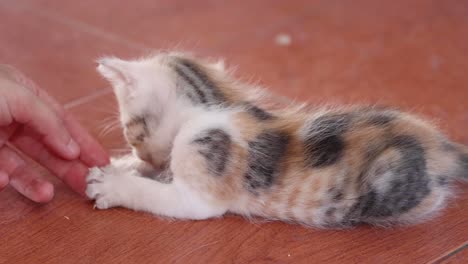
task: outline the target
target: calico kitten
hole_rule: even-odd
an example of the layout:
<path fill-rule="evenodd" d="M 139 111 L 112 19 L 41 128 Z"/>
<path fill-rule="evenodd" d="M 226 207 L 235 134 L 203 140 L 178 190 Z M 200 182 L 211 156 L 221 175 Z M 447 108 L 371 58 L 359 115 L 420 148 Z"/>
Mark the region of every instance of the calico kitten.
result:
<path fill-rule="evenodd" d="M 121 121 L 127 141 L 133 148 L 133 155 L 116 158 L 106 167 L 92 169 L 87 178 L 87 195 L 94 200 L 98 209 L 121 206 L 169 217 L 185 219 L 204 219 L 221 216 L 227 212 L 295 222 L 318 227 L 346 227 L 361 223 L 380 225 L 416 223 L 429 218 L 442 208 L 451 194 L 451 185 L 454 179 L 468 179 L 468 151 L 466 147 L 451 142 L 430 124 L 416 117 L 396 110 L 358 107 L 322 109 L 289 106 L 271 110 L 261 106 L 268 94 L 233 79 L 221 63 L 213 63 L 178 53 L 161 53 L 149 58 L 127 61 L 115 58 L 105 58 L 99 61 L 98 71 L 112 83 L 119 105 Z"/>

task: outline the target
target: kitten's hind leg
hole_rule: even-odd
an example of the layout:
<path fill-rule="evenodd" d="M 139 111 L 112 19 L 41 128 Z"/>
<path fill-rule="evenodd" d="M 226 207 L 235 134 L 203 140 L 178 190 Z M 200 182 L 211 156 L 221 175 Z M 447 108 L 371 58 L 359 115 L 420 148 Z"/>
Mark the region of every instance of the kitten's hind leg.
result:
<path fill-rule="evenodd" d="M 144 176 L 138 168 L 127 161 L 128 158 L 114 160 L 110 165 L 102 168 L 92 168 L 87 178 L 88 185 L 86 192 L 88 197 L 95 200 L 97 209 L 105 209 L 120 206 L 135 210 L 144 211 L 164 216 L 185 219 L 204 219 L 219 216 L 225 213 L 226 209 L 222 207 L 210 205 L 205 201 L 193 190 L 175 180 L 171 183 L 167 184 L 162 183 Z"/>

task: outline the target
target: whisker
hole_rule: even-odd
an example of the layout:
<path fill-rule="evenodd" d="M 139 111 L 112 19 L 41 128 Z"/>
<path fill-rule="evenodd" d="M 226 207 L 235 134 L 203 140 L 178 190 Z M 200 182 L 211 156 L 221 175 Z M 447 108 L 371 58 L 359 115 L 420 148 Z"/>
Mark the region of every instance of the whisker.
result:
<path fill-rule="evenodd" d="M 126 154 L 130 154 L 131 152 L 131 148 L 116 148 L 114 149 L 110 149 L 110 152 L 112 156 L 120 156 Z"/>
<path fill-rule="evenodd" d="M 119 127 L 120 123 L 118 122 L 108 122 L 108 123 L 103 125 L 103 126 L 100 130 L 99 136 L 104 136 L 108 135 L 113 131 Z"/>
<path fill-rule="evenodd" d="M 114 113 L 109 116 L 105 117 L 102 121 L 102 122 L 98 127 L 100 131 L 99 134 L 99 136 L 106 136 L 118 127 L 120 126 L 120 121 L 118 117 L 119 115 L 114 112 Z"/>

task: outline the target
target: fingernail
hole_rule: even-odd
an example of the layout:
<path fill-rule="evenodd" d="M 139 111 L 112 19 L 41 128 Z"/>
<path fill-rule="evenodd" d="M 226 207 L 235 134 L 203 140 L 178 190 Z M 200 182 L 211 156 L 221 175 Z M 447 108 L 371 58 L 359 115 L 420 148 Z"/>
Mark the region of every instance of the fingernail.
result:
<path fill-rule="evenodd" d="M 80 149 L 78 144 L 72 139 L 70 139 L 67 145 L 67 150 L 69 155 L 74 158 L 78 157 L 80 153 Z"/>
<path fill-rule="evenodd" d="M 79 162 L 73 162 L 72 166 L 67 174 L 64 178 L 65 183 L 74 191 L 82 195 L 84 195 L 87 184 L 86 181 L 86 177 L 89 172 L 88 168 L 86 166 Z"/>
<path fill-rule="evenodd" d="M 103 153 L 102 153 L 96 157 L 97 164 L 95 165 L 100 166 L 104 166 L 109 164 L 110 162 L 110 160 L 107 154 Z"/>
<path fill-rule="evenodd" d="M 41 182 L 39 186 L 36 194 L 35 201 L 41 203 L 45 203 L 49 202 L 53 199 L 54 195 L 54 188 L 52 184 L 48 182 Z"/>

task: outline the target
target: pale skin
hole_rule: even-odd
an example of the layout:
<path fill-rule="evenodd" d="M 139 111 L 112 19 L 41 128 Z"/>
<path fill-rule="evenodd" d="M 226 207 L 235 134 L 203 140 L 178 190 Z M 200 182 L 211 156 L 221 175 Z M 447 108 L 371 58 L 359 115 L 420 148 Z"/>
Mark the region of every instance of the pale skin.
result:
<path fill-rule="evenodd" d="M 51 201 L 54 196 L 54 186 L 43 178 L 30 164 L 21 157 L 25 155 L 36 161 L 60 179 L 77 193 L 84 194 L 86 186 L 85 178 L 90 167 L 107 165 L 109 161 L 109 156 L 103 148 L 59 103 L 13 67 L 0 64 L 0 191 L 9 185 L 26 197 L 33 201 L 42 203 Z"/>

